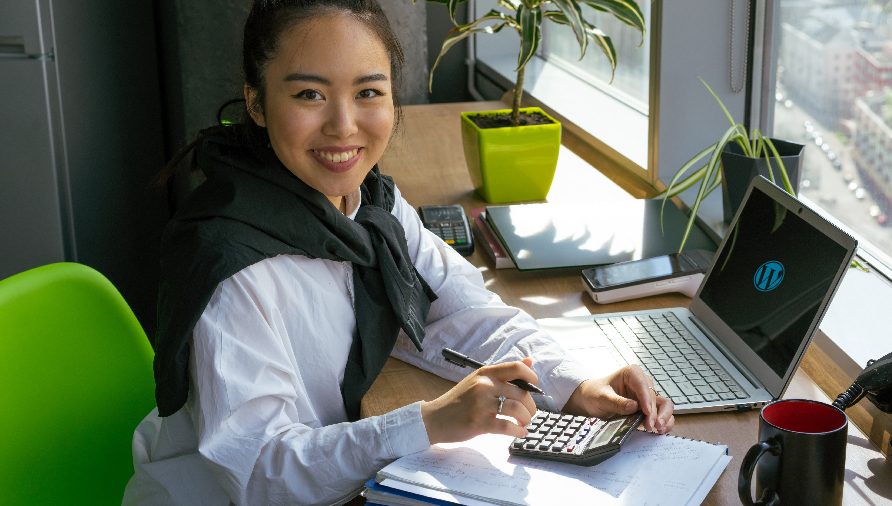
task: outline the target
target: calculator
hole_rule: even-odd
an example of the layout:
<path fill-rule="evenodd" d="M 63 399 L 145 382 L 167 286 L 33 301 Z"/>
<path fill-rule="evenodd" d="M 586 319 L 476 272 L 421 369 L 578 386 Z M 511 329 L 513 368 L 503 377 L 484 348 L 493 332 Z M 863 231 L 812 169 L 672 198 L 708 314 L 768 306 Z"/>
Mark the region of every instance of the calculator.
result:
<path fill-rule="evenodd" d="M 418 209 L 423 225 L 463 256 L 470 256 L 473 252 L 474 246 L 468 220 L 463 209 L 460 205 L 451 205 L 449 206 L 422 206 Z"/>
<path fill-rule="evenodd" d="M 511 455 L 563 462 L 583 466 L 593 466 L 600 463 L 618 453 L 621 447 L 636 430 L 644 419 L 644 414 L 640 412 L 625 416 L 619 415 L 606 419 L 570 415 L 539 410 L 527 427 L 528 435 L 524 438 L 515 438 L 508 448 Z"/>

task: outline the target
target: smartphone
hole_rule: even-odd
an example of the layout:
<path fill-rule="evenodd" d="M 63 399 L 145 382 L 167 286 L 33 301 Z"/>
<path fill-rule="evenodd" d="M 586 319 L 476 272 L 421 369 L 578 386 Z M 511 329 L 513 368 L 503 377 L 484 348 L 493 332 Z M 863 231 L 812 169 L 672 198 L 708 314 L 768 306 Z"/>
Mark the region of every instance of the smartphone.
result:
<path fill-rule="evenodd" d="M 590 268 L 582 271 L 584 286 L 596 303 L 610 303 L 669 292 L 680 292 L 688 296 L 693 297 L 712 261 L 714 253 L 704 250 L 693 250 L 684 252 Z"/>
<path fill-rule="evenodd" d="M 470 256 L 474 250 L 474 245 L 468 219 L 461 205 L 450 205 L 448 206 L 422 206 L 418 208 L 419 215 L 424 226 L 463 256 Z"/>

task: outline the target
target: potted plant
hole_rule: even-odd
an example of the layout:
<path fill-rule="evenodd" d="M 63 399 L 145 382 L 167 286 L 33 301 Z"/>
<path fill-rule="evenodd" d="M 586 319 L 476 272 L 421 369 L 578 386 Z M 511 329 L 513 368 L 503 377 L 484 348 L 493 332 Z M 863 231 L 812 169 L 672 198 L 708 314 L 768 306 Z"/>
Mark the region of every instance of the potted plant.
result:
<path fill-rule="evenodd" d="M 705 81 L 700 78 L 722 109 L 731 125 L 717 142 L 704 149 L 683 165 L 675 175 L 666 189 L 654 198 L 663 198 L 663 207 L 667 199 L 676 196 L 700 181 L 700 186 L 691 208 L 689 220 L 679 248 L 680 253 L 683 249 L 703 199 L 718 187 L 722 186 L 724 218 L 727 224 L 732 220 L 746 193 L 752 179 L 760 174 L 776 184 L 775 170 L 779 173 L 781 184 L 786 191 L 795 197 L 798 191 L 804 145 L 765 137 L 756 128 L 748 135 L 743 125 L 735 122 L 725 106 Z M 679 182 L 681 177 L 708 154 L 708 162 Z"/>
<path fill-rule="evenodd" d="M 523 88 L 525 66 L 537 51 L 541 37 L 541 25 L 544 19 L 572 27 L 583 57 L 590 41 L 602 49 L 614 72 L 616 65 L 616 52 L 610 38 L 583 18 L 582 5 L 586 5 L 598 11 L 610 13 L 624 23 L 637 29 L 643 37 L 645 29 L 644 19 L 636 2 L 631 0 L 499 0 L 499 4 L 510 13 L 494 9 L 480 18 L 451 30 L 431 71 L 430 88 L 433 82 L 433 73 L 443 55 L 459 41 L 477 33 L 497 33 L 506 27 L 516 30 L 521 39 L 512 109 L 461 114 L 464 149 L 469 171 L 476 190 L 487 201 L 492 203 L 544 199 L 548 192 L 555 172 L 560 143 L 560 124 L 539 108 L 520 108 Z M 446 3 L 451 19 L 455 24 L 455 10 L 460 0 L 427 0 L 436 3 Z"/>

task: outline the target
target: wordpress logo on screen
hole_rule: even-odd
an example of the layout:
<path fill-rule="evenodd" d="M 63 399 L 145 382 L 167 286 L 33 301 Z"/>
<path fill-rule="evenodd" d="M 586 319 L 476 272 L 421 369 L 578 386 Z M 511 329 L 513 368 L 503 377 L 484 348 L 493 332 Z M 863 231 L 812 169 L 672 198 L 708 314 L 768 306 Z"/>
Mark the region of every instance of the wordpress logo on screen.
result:
<path fill-rule="evenodd" d="M 753 281 L 757 290 L 765 292 L 775 289 L 782 281 L 784 277 L 785 270 L 782 264 L 776 261 L 768 261 L 761 265 L 756 271 Z"/>

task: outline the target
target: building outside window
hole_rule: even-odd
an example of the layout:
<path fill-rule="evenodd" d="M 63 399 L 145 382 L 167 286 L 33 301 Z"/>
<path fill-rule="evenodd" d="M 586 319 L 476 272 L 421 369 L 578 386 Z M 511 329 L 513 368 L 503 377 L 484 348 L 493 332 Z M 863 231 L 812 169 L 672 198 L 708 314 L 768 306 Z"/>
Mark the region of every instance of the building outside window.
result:
<path fill-rule="evenodd" d="M 780 42 L 778 52 L 774 137 L 806 143 L 800 193 L 887 255 L 892 249 L 892 103 L 892 2 L 864 0 L 782 0 L 780 11 Z"/>

